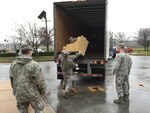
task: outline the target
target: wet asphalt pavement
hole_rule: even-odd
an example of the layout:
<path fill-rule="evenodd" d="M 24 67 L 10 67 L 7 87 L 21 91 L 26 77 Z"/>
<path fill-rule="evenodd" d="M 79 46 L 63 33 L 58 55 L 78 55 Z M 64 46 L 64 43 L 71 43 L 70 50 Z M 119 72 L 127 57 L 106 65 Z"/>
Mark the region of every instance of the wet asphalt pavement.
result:
<path fill-rule="evenodd" d="M 133 63 L 132 67 L 129 81 L 130 83 L 130 102 L 129 104 L 121 105 L 117 105 L 113 103 L 113 100 L 117 98 L 117 94 L 115 89 L 114 80 L 111 73 L 113 65 L 114 65 L 114 60 L 111 60 L 107 63 L 106 68 L 106 78 L 104 83 L 101 79 L 84 78 L 80 77 L 76 78 L 75 87 L 77 91 L 77 94 L 67 99 L 64 99 L 58 92 L 60 88 L 61 81 L 57 80 L 56 71 L 56 64 L 53 62 L 41 62 L 39 63 L 43 70 L 45 76 L 46 82 L 48 87 L 47 88 L 51 93 L 49 100 L 49 102 L 55 110 L 58 113 L 150 113 L 150 82 L 150 57 L 146 56 L 131 56 Z M 4 64 L 0 64 L 0 80 L 7 80 L 9 79 L 8 75 L 10 63 L 6 63 Z M 98 86 L 103 90 L 93 92 L 89 90 L 90 85 L 91 86 Z"/>

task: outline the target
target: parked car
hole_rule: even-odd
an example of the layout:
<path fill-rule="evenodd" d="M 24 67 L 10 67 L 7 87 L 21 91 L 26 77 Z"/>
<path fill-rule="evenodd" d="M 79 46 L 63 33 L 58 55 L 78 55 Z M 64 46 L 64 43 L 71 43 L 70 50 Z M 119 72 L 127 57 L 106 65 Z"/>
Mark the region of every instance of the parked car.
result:
<path fill-rule="evenodd" d="M 2 49 L 1 52 L 4 53 L 6 52 L 6 49 Z"/>
<path fill-rule="evenodd" d="M 5 53 L 16 53 L 16 51 L 14 50 L 10 50 Z"/>
<path fill-rule="evenodd" d="M 39 48 L 38 50 L 37 48 L 38 52 L 45 52 L 45 50 Z"/>
<path fill-rule="evenodd" d="M 130 53 L 134 52 L 133 51 L 133 48 L 129 48 L 131 47 L 127 48 L 127 52 Z M 116 49 L 116 53 L 119 53 L 120 51 L 117 47 Z"/>
<path fill-rule="evenodd" d="M 127 51 L 128 53 L 132 53 L 133 52 L 133 48 L 128 48 Z"/>
<path fill-rule="evenodd" d="M 115 58 L 116 56 L 116 47 L 113 47 L 111 51 L 112 53 L 112 57 Z"/>

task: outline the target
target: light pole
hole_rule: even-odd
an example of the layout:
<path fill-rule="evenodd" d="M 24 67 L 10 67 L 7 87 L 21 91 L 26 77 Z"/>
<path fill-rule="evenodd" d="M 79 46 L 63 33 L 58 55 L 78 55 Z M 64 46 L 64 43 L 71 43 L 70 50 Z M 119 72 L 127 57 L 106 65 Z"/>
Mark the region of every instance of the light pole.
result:
<path fill-rule="evenodd" d="M 43 17 L 45 19 L 46 31 L 47 44 L 47 51 L 49 51 L 49 43 L 48 32 L 47 23 L 47 19 L 46 12 L 43 10 L 39 16 L 37 17 L 41 20 Z"/>
<path fill-rule="evenodd" d="M 7 39 L 3 40 L 6 42 L 6 51 L 7 49 L 7 44 L 8 40 Z"/>

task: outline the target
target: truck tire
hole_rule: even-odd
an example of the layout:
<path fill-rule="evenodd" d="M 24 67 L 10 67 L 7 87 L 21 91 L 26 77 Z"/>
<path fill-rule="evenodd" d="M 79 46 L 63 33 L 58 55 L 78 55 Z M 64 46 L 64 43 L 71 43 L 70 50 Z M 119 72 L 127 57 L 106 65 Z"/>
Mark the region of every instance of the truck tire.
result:
<path fill-rule="evenodd" d="M 62 74 L 57 74 L 57 79 L 59 79 L 63 80 L 64 79 Z"/>

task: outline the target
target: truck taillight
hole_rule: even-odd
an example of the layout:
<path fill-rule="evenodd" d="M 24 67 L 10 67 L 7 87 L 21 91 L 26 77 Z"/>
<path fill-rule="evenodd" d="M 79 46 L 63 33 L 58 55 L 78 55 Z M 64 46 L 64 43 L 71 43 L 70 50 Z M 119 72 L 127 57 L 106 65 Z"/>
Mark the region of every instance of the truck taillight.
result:
<path fill-rule="evenodd" d="M 95 59 L 95 61 L 93 61 L 93 64 L 97 64 L 98 63 Z"/>
<path fill-rule="evenodd" d="M 57 58 L 56 63 L 59 63 L 59 60 Z"/>
<path fill-rule="evenodd" d="M 93 64 L 104 64 L 108 62 L 104 60 L 103 60 L 95 60 L 94 59 Z"/>
<path fill-rule="evenodd" d="M 104 61 L 100 61 L 100 64 L 105 64 L 105 62 Z"/>
<path fill-rule="evenodd" d="M 56 59 L 56 63 L 60 64 L 60 60 L 58 59 Z"/>
<path fill-rule="evenodd" d="M 106 64 L 108 62 L 106 60 L 102 60 L 101 63 L 102 64 Z"/>

